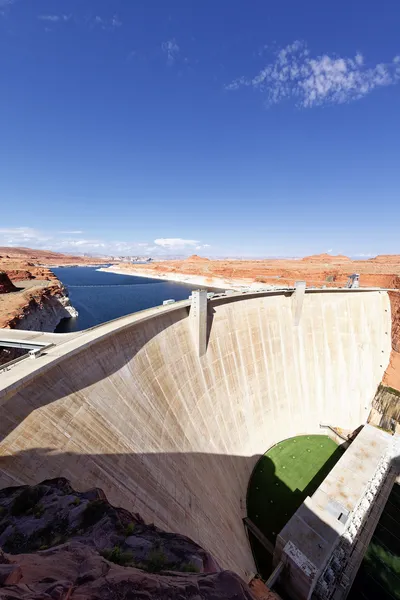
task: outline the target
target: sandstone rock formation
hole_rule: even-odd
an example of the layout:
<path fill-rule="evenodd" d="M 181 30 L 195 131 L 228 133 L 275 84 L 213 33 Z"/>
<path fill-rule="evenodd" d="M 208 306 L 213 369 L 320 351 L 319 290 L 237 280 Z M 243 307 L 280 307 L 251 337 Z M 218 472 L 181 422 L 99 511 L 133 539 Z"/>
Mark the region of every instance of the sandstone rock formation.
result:
<path fill-rule="evenodd" d="M 386 371 L 383 381 L 384 385 L 400 391 L 400 292 L 389 292 L 389 296 L 391 304 L 392 322 L 392 351 L 389 365 Z M 400 287 L 400 285 L 397 283 L 396 287 Z"/>
<path fill-rule="evenodd" d="M 313 255 L 302 258 L 302 262 L 323 263 L 339 263 L 348 262 L 352 260 L 344 255 L 333 255 L 325 253 Z"/>
<path fill-rule="evenodd" d="M 56 265 L 76 265 L 99 264 L 103 264 L 105 259 L 110 257 L 102 257 L 98 258 L 92 257 L 73 256 L 47 250 L 41 250 L 22 247 L 0 247 L 0 259 L 15 260 L 19 262 L 24 262 L 28 261 L 35 264 Z"/>
<path fill-rule="evenodd" d="M 230 283 L 235 284 L 250 285 L 254 283 L 262 283 L 277 286 L 293 286 L 296 280 L 305 280 L 308 286 L 344 287 L 350 274 L 360 273 L 360 285 L 366 287 L 400 288 L 400 255 L 391 257 L 391 261 L 355 261 L 343 256 L 333 257 L 329 255 L 319 255 L 301 260 L 291 259 L 247 260 L 209 260 L 198 257 L 179 261 L 173 260 L 154 262 L 150 264 L 131 264 L 124 263 L 118 266 L 127 273 L 131 271 L 135 274 L 147 276 L 171 276 L 176 279 L 179 274 L 182 278 L 203 277 L 205 282 L 210 285 L 216 285 L 219 280 L 223 280 L 226 286 Z"/>
<path fill-rule="evenodd" d="M 14 286 L 7 273 L 0 271 L 0 294 L 4 294 L 12 292 L 17 290 L 18 289 Z"/>
<path fill-rule="evenodd" d="M 186 259 L 184 260 L 187 262 L 206 262 L 210 260 L 210 259 L 205 257 L 201 257 L 195 254 L 190 256 Z"/>
<path fill-rule="evenodd" d="M 77 314 L 71 305 L 65 288 L 49 268 L 41 266 L 36 266 L 31 262 L 14 257 L 10 258 L 0 258 L 0 314 L 0 328 L 13 328 L 52 332 L 61 320 Z"/>
<path fill-rule="evenodd" d="M 22 329 L 32 331 L 36 331 L 53 332 L 61 320 L 73 316 L 77 316 L 77 312 L 71 304 L 64 287 L 59 283 L 45 287 L 41 286 L 28 289 L 17 294 L 9 295 L 0 297 L 0 328 Z"/>
<path fill-rule="evenodd" d="M 139 515 L 110 505 L 101 490 L 93 489 L 83 493 L 75 492 L 65 478 L 45 481 L 40 485 L 9 488 L 0 491 L 0 545 L 5 553 L 0 553 L 0 598 L 12 599 L 74 600 L 165 599 L 244 600 L 276 598 L 261 582 L 254 582 L 254 597 L 248 586 L 234 573 L 221 570 L 210 555 L 185 536 L 165 532 L 152 525 L 146 525 Z"/>

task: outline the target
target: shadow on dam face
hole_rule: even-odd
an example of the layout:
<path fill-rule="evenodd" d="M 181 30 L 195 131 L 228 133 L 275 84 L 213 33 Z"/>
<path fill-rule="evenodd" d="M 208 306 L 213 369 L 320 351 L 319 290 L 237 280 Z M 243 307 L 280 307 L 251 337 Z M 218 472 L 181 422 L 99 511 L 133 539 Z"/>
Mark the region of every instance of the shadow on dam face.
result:
<path fill-rule="evenodd" d="M 161 521 L 168 530 L 186 535 L 195 541 L 202 540 L 202 546 L 212 554 L 222 568 L 226 568 L 230 565 L 238 565 L 233 569 L 247 579 L 254 572 L 250 547 L 242 520 L 246 513 L 246 489 L 242 486 L 248 480 L 253 467 L 260 456 L 248 457 L 198 453 L 130 454 L 77 454 L 73 452 L 59 452 L 51 448 L 32 448 L 7 456 L 0 457 L 0 465 L 3 487 L 20 483 L 14 475 L 8 479 L 8 474 L 21 473 L 21 482 L 36 484 L 46 479 L 62 476 L 74 482 L 74 487 L 80 491 L 85 491 L 93 486 L 103 489 L 111 503 L 116 506 L 122 505 L 132 513 L 138 513 L 141 517 L 154 511 L 158 513 L 157 525 Z M 25 474 L 26 465 L 30 465 L 30 474 Z M 216 530 L 220 541 L 216 546 L 215 537 Z M 76 476 L 78 470 L 82 475 L 79 481 Z M 235 505 L 240 495 L 239 507 Z"/>
<path fill-rule="evenodd" d="M 168 530 L 186 535 L 207 549 L 224 568 L 229 568 L 246 577 L 254 571 L 254 563 L 242 521 L 246 513 L 246 492 L 252 469 L 260 456 L 277 441 L 305 433 L 320 433 L 320 422 L 354 429 L 366 420 L 372 400 L 390 356 L 390 305 L 386 292 L 305 294 L 300 326 L 294 327 L 290 296 L 282 295 L 244 299 L 212 306 L 214 310 L 206 355 L 197 357 L 187 308 L 178 307 L 139 322 L 125 318 L 123 327 L 117 321 L 76 336 L 73 340 L 48 351 L 48 356 L 33 363 L 36 369 L 24 377 L 22 362 L 9 371 L 22 377 L 10 386 L 0 386 L 0 487 L 39 482 L 50 477 L 65 476 L 79 489 L 97 486 L 103 489 L 111 503 L 141 514 L 146 521 Z"/>

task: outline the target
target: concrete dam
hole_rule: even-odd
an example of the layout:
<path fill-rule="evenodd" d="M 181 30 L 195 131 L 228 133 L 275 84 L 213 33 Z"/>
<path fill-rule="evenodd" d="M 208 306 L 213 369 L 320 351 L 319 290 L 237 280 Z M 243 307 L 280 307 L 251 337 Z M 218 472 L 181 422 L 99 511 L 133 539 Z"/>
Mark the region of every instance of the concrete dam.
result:
<path fill-rule="evenodd" d="M 70 334 L 45 334 L 7 330 L 0 331 L 4 339 L 23 334 L 33 342 L 47 341 L 52 344 L 36 360 L 23 359 L 0 373 L 0 487 L 32 483 L 63 475 L 77 488 L 102 487 L 112 504 L 125 507 L 166 530 L 187 535 L 211 553 L 222 567 L 235 571 L 247 580 L 256 568 L 242 519 L 246 516 L 246 493 L 252 471 L 259 458 L 275 443 L 295 435 L 321 433 L 321 423 L 352 430 L 366 422 L 377 387 L 387 366 L 391 349 L 391 313 L 388 292 L 376 290 L 306 290 L 300 307 L 293 292 L 240 294 L 208 300 L 206 350 L 199 353 L 190 300 L 129 315 L 86 331 Z"/>

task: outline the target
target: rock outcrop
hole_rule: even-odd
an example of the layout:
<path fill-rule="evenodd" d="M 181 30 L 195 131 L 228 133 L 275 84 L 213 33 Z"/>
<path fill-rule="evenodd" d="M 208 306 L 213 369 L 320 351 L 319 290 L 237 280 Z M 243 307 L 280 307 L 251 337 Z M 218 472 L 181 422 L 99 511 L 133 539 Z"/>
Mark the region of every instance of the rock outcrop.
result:
<path fill-rule="evenodd" d="M 77 265 L 102 264 L 106 260 L 109 262 L 110 257 L 99 257 L 101 258 L 68 255 L 47 250 L 41 250 L 22 247 L 0 247 L 0 261 L 3 259 L 22 261 L 29 261 L 34 264 L 57 265 Z"/>
<path fill-rule="evenodd" d="M 68 296 L 65 290 L 62 286 L 52 286 L 32 293 L 28 295 L 28 301 L 24 304 L 2 325 L 0 320 L 0 326 L 13 329 L 20 329 L 34 331 L 53 332 L 62 319 L 67 318 L 75 317 L 79 314 L 72 305 Z"/>
<path fill-rule="evenodd" d="M 0 297 L 0 328 L 22 329 L 36 331 L 53 332 L 62 319 L 77 316 L 77 311 L 71 304 L 66 290 L 57 279 L 57 283 L 53 283 L 46 286 L 40 285 L 19 292 L 14 294 L 8 294 Z"/>
<path fill-rule="evenodd" d="M 368 421 L 372 424 L 380 427 L 388 431 L 400 433 L 400 392 L 390 387 L 386 387 L 385 385 L 380 385 L 373 400 L 371 412 Z"/>
<path fill-rule="evenodd" d="M 210 259 L 205 257 L 201 257 L 195 254 L 194 254 L 185 259 L 185 262 L 203 262 L 207 261 L 207 263 Z"/>
<path fill-rule="evenodd" d="M 351 262 L 350 258 L 344 255 L 333 255 L 325 253 L 321 254 L 313 255 L 302 258 L 302 262 L 325 263 L 334 263 Z"/>
<path fill-rule="evenodd" d="M 212 260 L 194 256 L 188 259 L 179 261 L 173 260 L 154 262 L 150 264 L 131 264 L 123 263 L 117 266 L 122 272 L 151 277 L 157 277 L 196 284 L 218 287 L 246 286 L 255 283 L 278 286 L 293 286 L 296 280 L 305 280 L 308 286 L 343 287 L 347 282 L 348 276 L 354 273 L 360 273 L 360 285 L 366 287 L 400 288 L 400 255 L 389 262 L 353 261 L 346 256 L 317 255 L 300 260 L 292 259 L 238 260 Z M 110 267 L 110 271 L 115 271 L 115 267 Z"/>
<path fill-rule="evenodd" d="M 147 525 L 140 516 L 110 505 L 101 490 L 93 489 L 87 492 L 75 492 L 66 479 L 58 478 L 33 486 L 23 486 L 0 490 L 0 545 L 4 551 L 0 555 L 0 597 L 5 599 L 82 600 L 156 599 L 161 600 L 219 600 L 251 600 L 255 598 L 278 598 L 260 582 L 254 585 L 254 596 L 247 585 L 234 573 L 221 570 L 212 557 L 199 546 L 184 536 L 165 532 L 152 525 Z"/>
<path fill-rule="evenodd" d="M 71 304 L 69 299 L 67 290 L 49 268 L 33 265 L 29 262 L 2 258 L 0 262 L 0 267 L 5 270 L 0 271 L 0 328 L 13 328 L 49 332 L 53 332 L 57 325 L 62 319 L 77 316 L 77 312 Z"/>
<path fill-rule="evenodd" d="M 0 271 L 0 294 L 4 294 L 12 292 L 17 290 L 18 289 L 14 286 L 7 273 Z"/>

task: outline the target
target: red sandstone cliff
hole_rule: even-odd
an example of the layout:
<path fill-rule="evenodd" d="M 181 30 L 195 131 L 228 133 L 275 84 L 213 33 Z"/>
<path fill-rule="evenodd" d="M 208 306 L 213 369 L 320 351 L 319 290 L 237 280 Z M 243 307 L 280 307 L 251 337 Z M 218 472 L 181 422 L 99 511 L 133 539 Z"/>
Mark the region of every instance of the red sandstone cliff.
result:
<path fill-rule="evenodd" d="M 1 259 L 0 264 L 5 271 L 2 278 L 0 272 L 0 328 L 12 328 L 52 332 L 62 318 L 67 318 L 76 314 L 71 306 L 65 288 L 50 269 L 43 267 L 36 267 L 25 261 L 18 262 L 14 259 Z M 2 289 L 8 293 L 1 293 Z"/>
<path fill-rule="evenodd" d="M 205 257 L 201 257 L 195 254 L 194 254 L 185 259 L 185 262 L 207 262 L 211 259 Z"/>
<path fill-rule="evenodd" d="M 41 250 L 22 247 L 0 247 L 0 262 L 7 260 L 16 260 L 19 262 L 29 262 L 37 264 L 54 265 L 74 265 L 97 264 L 101 264 L 105 262 L 105 260 L 109 261 L 109 257 L 86 257 L 69 255 L 47 250 Z"/>
<path fill-rule="evenodd" d="M 302 262 L 307 262 L 320 263 L 318 264 L 325 263 L 339 263 L 348 262 L 352 260 L 344 255 L 334 255 L 323 253 L 324 254 L 313 255 L 302 258 Z"/>

